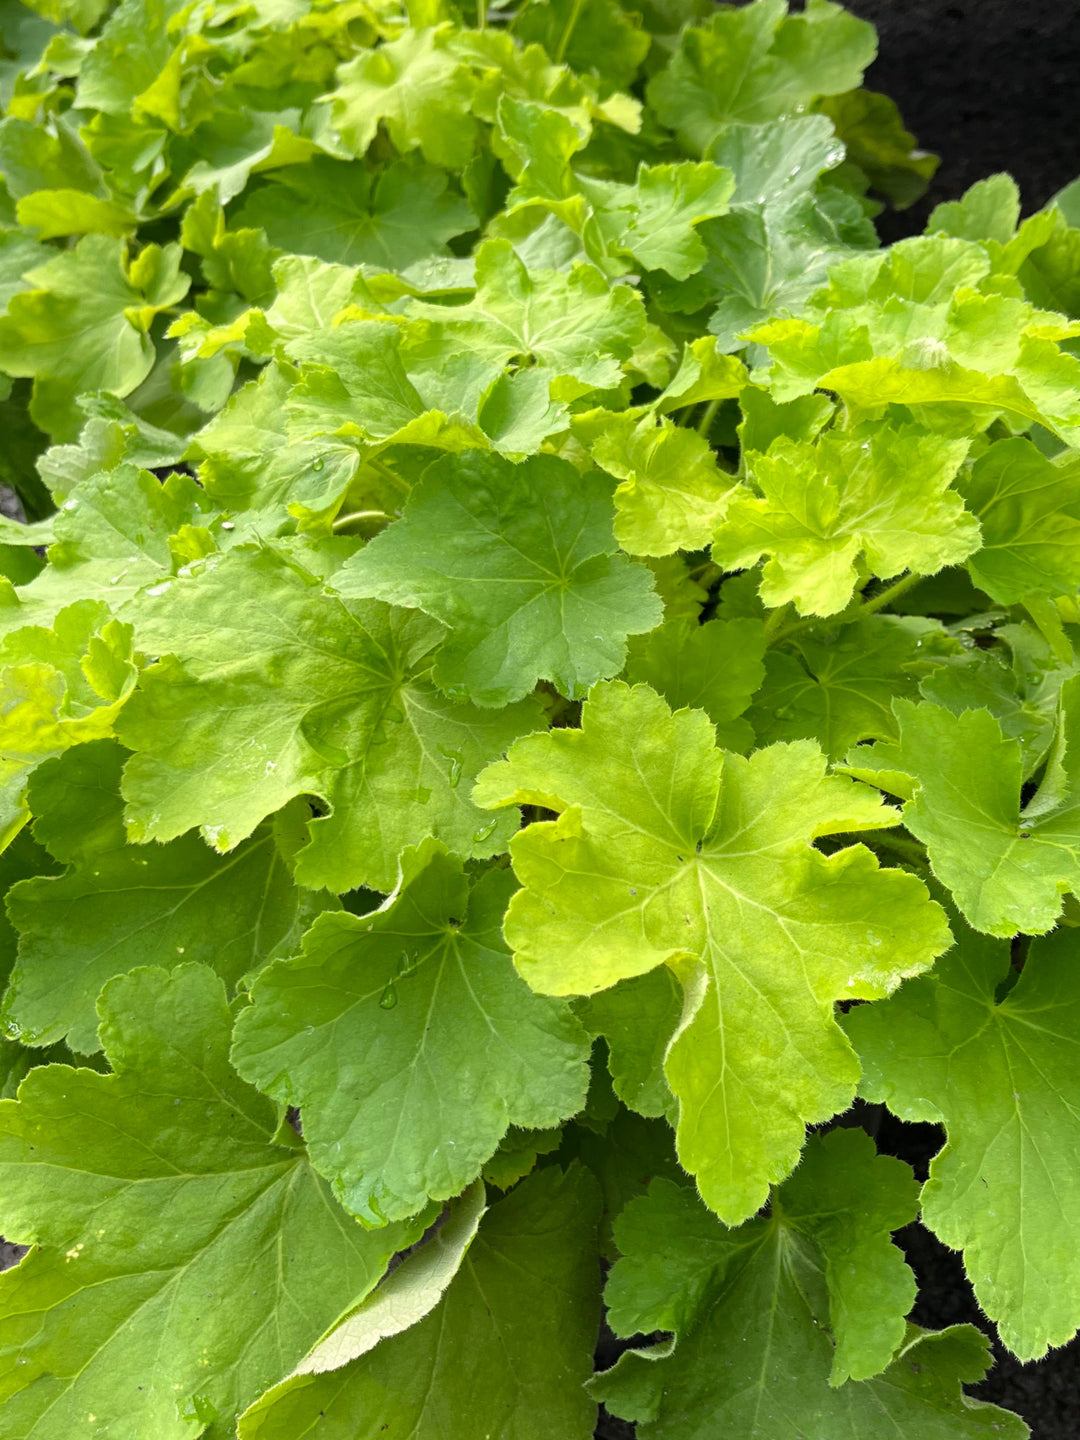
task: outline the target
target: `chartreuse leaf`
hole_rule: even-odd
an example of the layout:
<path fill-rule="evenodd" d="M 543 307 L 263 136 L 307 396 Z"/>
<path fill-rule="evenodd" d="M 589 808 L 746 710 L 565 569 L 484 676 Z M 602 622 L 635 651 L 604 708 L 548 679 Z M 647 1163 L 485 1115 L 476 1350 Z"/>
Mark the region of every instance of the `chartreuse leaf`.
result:
<path fill-rule="evenodd" d="M 138 675 L 132 657 L 131 628 L 110 618 L 107 608 L 99 602 L 83 601 L 61 610 L 52 629 L 34 626 L 14 630 L 0 644 L 0 843 L 6 844 L 30 817 L 25 798 L 26 780 L 37 765 L 77 744 L 110 736 Z"/>
<path fill-rule="evenodd" d="M 240 1419 L 240 1440 L 290 1440 L 312 1429 L 328 1440 L 376 1440 L 387 1434 L 426 1440 L 476 1433 L 477 1415 L 492 1437 L 519 1440 L 589 1440 L 597 1411 L 582 1387 L 591 1372 L 598 1314 L 596 1228 L 600 1205 L 596 1181 L 577 1164 L 565 1172 L 551 1165 L 534 1173 L 489 1209 L 438 1305 L 419 1324 L 389 1337 L 342 1368 L 318 1375 L 298 1375 L 271 1390 Z"/>
<path fill-rule="evenodd" d="M 396 148 L 405 154 L 420 147 L 426 161 L 449 168 L 460 168 L 472 157 L 478 128 L 470 108 L 476 81 L 455 47 L 453 28 L 446 24 L 409 30 L 375 50 L 364 50 L 338 68 L 338 83 L 330 100 L 333 123 L 350 154 L 363 157 L 374 139 L 380 122 L 384 123 Z"/>
<path fill-rule="evenodd" d="M 113 741 L 103 740 L 75 748 L 36 770 L 29 788 L 29 806 L 39 817 L 38 836 L 58 860 L 72 862 L 61 877 L 28 879 L 8 891 L 8 912 L 19 935 L 19 955 L 4 1002 L 4 1024 L 28 1043 L 44 1045 L 65 1037 L 73 1049 L 87 1054 L 98 1048 L 96 999 L 105 982 L 140 965 L 209 964 L 231 987 L 274 955 L 287 952 L 326 901 L 295 886 L 288 867 L 290 833 L 303 837 L 303 819 L 293 808 L 265 823 L 228 857 L 221 857 L 193 833 L 160 847 L 126 845 L 119 785 L 125 754 Z M 88 829 L 88 806 L 94 809 L 92 833 Z"/>
<path fill-rule="evenodd" d="M 659 1179 L 616 1222 L 616 1241 L 622 1253 L 608 1281 L 609 1321 L 619 1334 L 669 1328 L 675 1339 L 644 1350 L 632 1349 L 589 1386 L 613 1413 L 638 1420 L 641 1440 L 684 1440 L 727 1433 L 757 1440 L 792 1440 L 809 1433 L 827 1440 L 858 1440 L 885 1433 L 939 1440 L 1004 1434 L 1018 1440 L 1028 1432 L 1018 1417 L 964 1397 L 959 1382 L 981 1379 L 990 1359 L 986 1337 L 967 1325 L 932 1334 L 903 1323 L 914 1293 L 914 1280 L 888 1233 L 914 1214 L 914 1187 L 905 1166 L 875 1154 L 870 1140 L 856 1130 L 839 1130 L 811 1141 L 801 1170 L 774 1195 L 771 1214 L 729 1232 L 702 1208 L 691 1191 Z"/>
<path fill-rule="evenodd" d="M 833 631 L 800 634 L 790 638 L 790 650 L 772 649 L 766 657 L 764 681 L 746 718 L 761 743 L 816 738 L 831 759 L 841 759 L 852 746 L 864 740 L 896 738 L 898 729 L 891 702 L 896 698 L 919 699 L 920 671 L 935 653 L 960 648 L 946 638 L 939 623 L 915 616 L 870 615 Z"/>
<path fill-rule="evenodd" d="M 102 1037 L 114 1074 L 49 1065 L 30 1072 L 16 1102 L 0 1103 L 0 1167 L 5 1235 L 42 1247 L 0 1279 L 5 1318 L 0 1324 L 0 1387 L 9 1435 L 89 1440 L 104 1429 L 123 1440 L 151 1434 L 170 1440 L 231 1436 L 238 1413 L 303 1356 L 337 1317 L 371 1290 L 394 1250 L 410 1243 L 424 1222 L 368 1233 L 340 1211 L 296 1144 L 275 1141 L 276 1109 L 232 1073 L 226 1056 L 232 1022 L 222 982 L 203 966 L 185 965 L 171 974 L 146 968 L 110 982 L 101 999 Z"/>
<path fill-rule="evenodd" d="M 300 517 L 332 511 L 346 491 L 358 468 L 359 456 L 355 446 L 322 436 L 299 440 L 289 439 L 287 399 L 293 388 L 292 379 L 273 362 L 264 369 L 258 380 L 247 384 L 233 394 L 224 408 L 193 439 L 192 448 L 199 460 L 199 478 L 212 500 L 232 511 L 279 511 Z"/>
<path fill-rule="evenodd" d="M 734 487 L 734 479 L 721 470 L 709 443 L 697 432 L 651 416 L 639 419 L 632 413 L 602 411 L 586 417 L 581 430 L 590 437 L 590 451 L 597 464 L 621 481 L 614 494 L 615 516 L 614 533 L 621 546 L 634 555 L 665 555 L 680 549 L 697 549 L 707 544 L 723 516 Z"/>
<path fill-rule="evenodd" d="M 428 1200 L 452 1197 L 477 1176 L 510 1124 L 538 1128 L 557 1124 L 582 1107 L 587 1089 L 587 1039 L 565 1002 L 534 996 L 514 970 L 501 933 L 501 920 L 514 885 L 508 870 L 490 871 L 471 888 L 460 864 L 436 841 L 404 854 L 397 889 L 378 911 L 361 918 L 344 913 L 322 917 L 308 932 L 301 955 L 268 968 L 255 982 L 252 1007 L 240 1015 L 232 1059 L 242 1075 L 283 1102 L 300 1107 L 311 1158 L 345 1205 L 371 1225 L 416 1213 Z"/>
<path fill-rule="evenodd" d="M 785 401 L 819 388 L 836 392 L 858 414 L 879 414 L 890 404 L 906 405 L 925 423 L 961 436 L 977 433 L 1003 413 L 1024 425 L 1039 421 L 1069 441 L 1080 432 L 1076 396 L 1080 375 L 1080 361 L 1059 346 L 1078 332 L 1077 323 L 1041 310 L 995 286 L 987 249 L 977 242 L 942 235 L 903 240 L 887 250 L 846 260 L 832 271 L 829 285 L 816 295 L 806 318 L 772 321 L 749 332 L 748 338 L 768 347 L 773 363 L 769 378 L 775 397 Z"/>
<path fill-rule="evenodd" d="M 131 839 L 168 841 L 196 825 L 219 852 L 231 850 L 267 816 L 301 793 L 322 796 L 331 810 L 311 824 L 311 841 L 298 854 L 295 874 L 302 885 L 344 891 L 361 883 L 392 890 L 400 851 L 430 834 L 443 839 L 458 853 L 486 856 L 501 850 L 514 822 L 493 824 L 470 800 L 470 781 L 484 764 L 539 721 L 531 701 L 492 714 L 444 699 L 426 677 L 431 654 L 444 633 L 432 619 L 374 602 L 347 602 L 323 589 L 318 576 L 284 550 L 243 546 L 209 560 L 156 596 L 140 601 L 139 644 L 166 657 L 146 671 L 119 737 L 134 752 L 122 782 Z"/>
<path fill-rule="evenodd" d="M 1020 976 L 999 1002 L 999 987 L 1011 978 L 1009 946 L 959 927 L 959 945 L 942 960 L 933 975 L 907 984 L 890 1001 L 851 1012 L 843 1022 L 864 1064 L 863 1094 L 887 1104 L 900 1118 L 945 1124 L 948 1142 L 933 1160 L 922 1196 L 922 1219 L 948 1246 L 964 1250 L 965 1265 L 982 1309 L 996 1322 L 1003 1342 L 1025 1361 L 1041 1356 L 1049 1346 L 1065 1344 L 1080 1326 L 1078 1260 L 1073 1238 L 1080 1220 L 1080 1187 L 1072 1160 L 1078 1144 L 1077 1022 L 1080 1011 L 1075 932 L 1065 928 L 1032 943 Z"/>
<path fill-rule="evenodd" d="M 560 111 L 503 96 L 498 107 L 499 136 L 506 163 L 518 181 L 507 201 L 507 216 L 539 206 L 550 211 L 574 231 L 591 259 L 610 274 L 620 274 L 633 267 L 664 271 L 680 281 L 693 274 L 705 261 L 706 251 L 696 229 L 705 220 L 726 213 L 733 183 L 731 173 L 709 161 L 656 165 L 639 164 L 635 183 L 606 179 L 570 167 L 573 156 L 585 146 L 588 136 Z"/>
<path fill-rule="evenodd" d="M 803 14 L 788 15 L 787 0 L 755 0 L 751 5 L 719 9 L 707 24 L 687 28 L 669 65 L 649 83 L 648 97 L 660 120 L 675 131 L 690 150 L 701 154 L 722 126 L 730 122 L 759 123 L 802 111 L 815 96 L 840 93 L 856 87 L 877 50 L 874 28 L 826 0 L 811 0 Z"/>
<path fill-rule="evenodd" d="M 610 482 L 596 470 L 581 474 L 566 461 L 542 454 L 515 465 L 499 457 L 468 451 L 432 466 L 409 496 L 402 517 L 346 562 L 332 583 L 340 593 L 420 607 L 448 627 L 449 635 L 435 658 L 433 678 L 445 692 L 485 706 L 504 705 L 529 693 L 540 679 L 550 680 L 563 694 L 578 698 L 594 680 L 616 673 L 623 665 L 627 635 L 651 630 L 662 617 L 649 572 L 615 553 Z"/>
<path fill-rule="evenodd" d="M 147 246 L 137 258 L 128 262 L 122 240 L 89 234 L 74 247 L 26 273 L 31 288 L 14 295 L 0 321 L 0 370 L 12 376 L 34 377 L 33 415 L 38 424 L 58 439 L 75 440 L 80 424 L 75 399 L 82 391 L 103 390 L 123 397 L 136 388 L 152 369 L 155 349 L 147 332 L 156 313 L 178 302 L 187 293 L 189 278 L 179 272 L 180 246 Z"/>
<path fill-rule="evenodd" d="M 762 1205 L 770 1182 L 786 1175 L 797 1160 L 805 1122 L 825 1117 L 848 1104 L 857 1078 L 854 1062 L 831 1015 L 834 1000 L 887 994 L 904 975 L 920 970 L 949 943 L 944 917 L 912 874 L 882 870 L 861 845 L 824 855 L 811 844 L 820 835 L 894 824 L 895 814 L 860 790 L 826 775 L 822 752 L 812 743 L 773 746 L 746 760 L 716 750 L 712 721 L 698 710 L 672 713 L 652 689 L 615 683 L 597 685 L 584 708 L 581 731 L 561 730 L 519 741 L 477 783 L 476 800 L 491 807 L 525 801 L 560 811 L 559 821 L 533 824 L 510 842 L 515 870 L 524 887 L 511 901 L 505 929 L 521 974 L 542 994 L 590 994 L 667 962 L 674 965 L 688 993 L 682 1023 L 664 1061 L 667 1079 L 679 1103 L 678 1155 L 717 1214 L 736 1223 Z"/>
<path fill-rule="evenodd" d="M 726 569 L 746 569 L 767 554 L 761 585 L 762 600 L 772 607 L 793 601 L 801 614 L 831 615 L 845 608 L 865 571 L 887 579 L 909 569 L 928 574 L 965 559 L 979 544 L 979 526 L 949 486 L 965 456 L 967 442 L 925 433 L 920 428 L 887 424 L 853 432 L 828 431 L 812 443 L 777 438 L 767 453 L 748 456 L 752 477 L 764 495 L 732 495 L 713 542 L 713 558 Z"/>
<path fill-rule="evenodd" d="M 644 682 L 660 693 L 673 709 L 702 708 L 716 724 L 718 743 L 725 748 L 745 752 L 753 745 L 754 731 L 742 717 L 766 676 L 764 625 L 755 619 L 712 620 L 702 624 L 686 619 L 674 619 L 645 636 L 632 639 L 625 677 L 633 684 Z"/>
<path fill-rule="evenodd" d="M 1080 681 L 1073 677 L 1062 686 L 1058 737 L 1039 791 L 1022 806 L 1023 757 L 1019 741 L 1004 737 L 998 721 L 986 709 L 974 708 L 955 715 L 937 705 L 895 701 L 900 740 L 850 752 L 847 769 L 865 779 L 877 778 L 885 788 L 908 797 L 903 811 L 905 827 L 925 843 L 935 875 L 947 886 L 960 910 L 975 929 L 991 935 L 1040 934 L 1052 928 L 1061 914 L 1063 895 L 1080 889 Z"/>
<path fill-rule="evenodd" d="M 1015 438 L 996 442 L 957 483 L 970 509 L 977 515 L 982 533 L 982 547 L 968 558 L 968 568 L 974 582 L 1001 604 L 1012 605 L 1037 590 L 1071 595 L 1080 585 L 1080 461 L 1069 451 L 1057 463 L 1046 459 L 1029 440 Z"/>
<path fill-rule="evenodd" d="M 398 163 L 374 176 L 361 165 L 318 156 L 306 165 L 286 167 L 275 174 L 274 181 L 251 192 L 235 221 L 238 225 L 262 228 L 273 245 L 294 254 L 316 256 L 326 261 L 352 265 L 366 263 L 398 271 L 426 257 L 447 254 L 446 241 L 475 227 L 476 221 L 464 200 L 448 190 L 446 174 L 432 168 Z"/>

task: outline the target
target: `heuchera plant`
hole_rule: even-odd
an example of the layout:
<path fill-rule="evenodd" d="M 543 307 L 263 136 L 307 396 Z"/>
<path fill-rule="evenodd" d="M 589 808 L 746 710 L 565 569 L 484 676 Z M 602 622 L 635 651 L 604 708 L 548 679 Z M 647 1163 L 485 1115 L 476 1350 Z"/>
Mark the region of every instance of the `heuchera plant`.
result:
<path fill-rule="evenodd" d="M 1023 1421 L 963 1394 L 988 1366 L 987 1338 L 970 1326 L 929 1333 L 908 1322 L 916 1284 L 890 1234 L 916 1217 L 962 1256 L 980 1306 L 1023 1361 L 1070 1339 L 1080 1317 L 1080 276 L 1080 201 L 1070 192 L 1021 222 L 1016 186 L 998 175 L 933 211 L 926 235 L 880 248 L 872 216 L 918 197 L 933 169 L 886 98 L 860 88 L 875 33 L 829 0 L 714 7 L 704 0 L 526 0 L 518 8 L 397 0 L 1 0 L 0 267 L 3 473 L 30 517 L 0 530 L 0 863 L 7 900 L 0 1121 L 0 1231 L 31 1250 L 0 1281 L 0 1431 L 7 1440 L 589 1440 L 601 1403 L 645 1440 L 1016 1440 Z M 829 1126 L 857 1097 L 944 1130 L 925 1186 L 859 1128 Z M 593 1375 L 600 1316 L 630 1347 Z"/>

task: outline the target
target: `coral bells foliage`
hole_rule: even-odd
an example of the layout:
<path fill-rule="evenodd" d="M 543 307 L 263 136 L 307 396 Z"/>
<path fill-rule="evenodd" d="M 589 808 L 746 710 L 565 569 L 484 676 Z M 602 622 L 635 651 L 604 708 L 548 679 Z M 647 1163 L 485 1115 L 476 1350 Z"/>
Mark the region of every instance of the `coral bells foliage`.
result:
<path fill-rule="evenodd" d="M 0 1231 L 29 1250 L 0 1280 L 0 1432 L 10 1440 L 589 1440 L 602 1405 L 647 1440 L 1019 1440 L 1024 1422 L 963 1392 L 988 1366 L 986 1335 L 911 1324 L 916 1283 L 891 1235 L 916 1217 L 955 1250 L 1003 1344 L 1028 1361 L 1080 1326 L 1080 227 L 1074 190 L 1022 221 L 1015 185 L 999 175 L 933 211 L 925 235 L 881 248 L 874 215 L 918 198 L 933 170 L 888 99 L 861 88 L 875 32 L 828 0 L 719 6 L 692 0 L 524 0 L 517 9 L 462 0 L 238 0 L 4 0 L 0 12 L 0 472 L 29 516 L 0 528 L 0 863 L 6 900 L 0 1080 Z M 859 1129 L 829 1124 L 859 1097 L 942 1133 L 925 1185 Z M 593 1373 L 600 1319 L 631 1344 Z"/>

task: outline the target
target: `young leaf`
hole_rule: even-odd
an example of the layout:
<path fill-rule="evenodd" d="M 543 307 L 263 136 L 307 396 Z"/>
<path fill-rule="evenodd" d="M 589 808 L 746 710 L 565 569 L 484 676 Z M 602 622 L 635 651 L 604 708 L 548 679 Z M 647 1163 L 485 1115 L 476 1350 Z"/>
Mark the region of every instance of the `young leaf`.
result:
<path fill-rule="evenodd" d="M 33 288 L 15 294 L 0 321 L 0 370 L 9 375 L 34 377 L 33 415 L 38 424 L 57 439 L 75 440 L 80 423 L 75 401 L 80 392 L 100 389 L 121 397 L 130 393 L 151 372 L 155 350 L 147 332 L 156 313 L 178 302 L 187 292 L 190 280 L 179 272 L 180 246 L 148 246 L 135 260 L 128 262 L 124 242 L 102 235 L 88 235 L 75 246 L 26 274 Z"/>
<path fill-rule="evenodd" d="M 769 555 L 763 572 L 761 598 L 772 607 L 793 601 L 801 614 L 831 615 L 845 608 L 860 578 L 859 560 L 873 574 L 887 579 L 910 569 L 926 575 L 963 560 L 979 545 L 979 526 L 949 486 L 965 456 L 968 442 L 947 440 L 911 426 L 886 425 L 852 432 L 827 432 L 812 443 L 777 439 L 767 454 L 748 456 L 752 477 L 763 492 L 763 499 L 732 495 L 713 542 L 713 558 L 726 569 L 745 569 Z"/>
<path fill-rule="evenodd" d="M 542 994 L 589 994 L 667 962 L 675 966 L 689 994 L 681 1025 L 665 1060 L 666 1077 L 679 1103 L 678 1155 L 717 1214 L 736 1224 L 762 1205 L 770 1182 L 786 1175 L 797 1160 L 805 1125 L 848 1105 L 857 1073 L 831 1013 L 834 1000 L 887 994 L 904 975 L 923 969 L 949 942 L 944 917 L 915 876 L 881 870 L 861 845 L 825 856 L 811 844 L 820 835 L 893 824 L 895 813 L 825 772 L 824 758 L 813 744 L 777 745 L 746 760 L 715 750 L 713 724 L 700 711 L 671 712 L 653 690 L 616 683 L 598 685 L 584 707 L 581 731 L 562 730 L 520 741 L 477 782 L 476 800 L 491 807 L 524 801 L 560 811 L 560 820 L 531 825 L 510 843 L 515 870 L 524 887 L 511 902 L 505 929 L 521 974 Z"/>

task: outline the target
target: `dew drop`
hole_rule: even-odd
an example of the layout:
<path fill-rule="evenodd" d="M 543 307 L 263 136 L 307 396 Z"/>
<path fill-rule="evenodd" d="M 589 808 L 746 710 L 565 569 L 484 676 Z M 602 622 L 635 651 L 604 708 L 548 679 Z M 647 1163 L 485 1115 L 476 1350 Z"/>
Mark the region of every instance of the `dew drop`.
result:
<path fill-rule="evenodd" d="M 385 1010 L 393 1009 L 397 1005 L 398 997 L 395 984 L 393 980 L 387 982 L 379 1001 L 379 1007 Z"/>
<path fill-rule="evenodd" d="M 463 757 L 462 752 L 439 744 L 439 752 L 449 761 L 448 782 L 450 789 L 456 789 L 460 781 L 463 768 Z"/>
<path fill-rule="evenodd" d="M 325 463 L 324 459 L 320 456 L 315 458 L 312 463 L 312 469 L 317 472 L 323 470 Z"/>
<path fill-rule="evenodd" d="M 473 836 L 473 843 L 480 844 L 489 838 L 495 830 L 497 825 L 497 820 L 493 820 L 478 829 Z"/>

